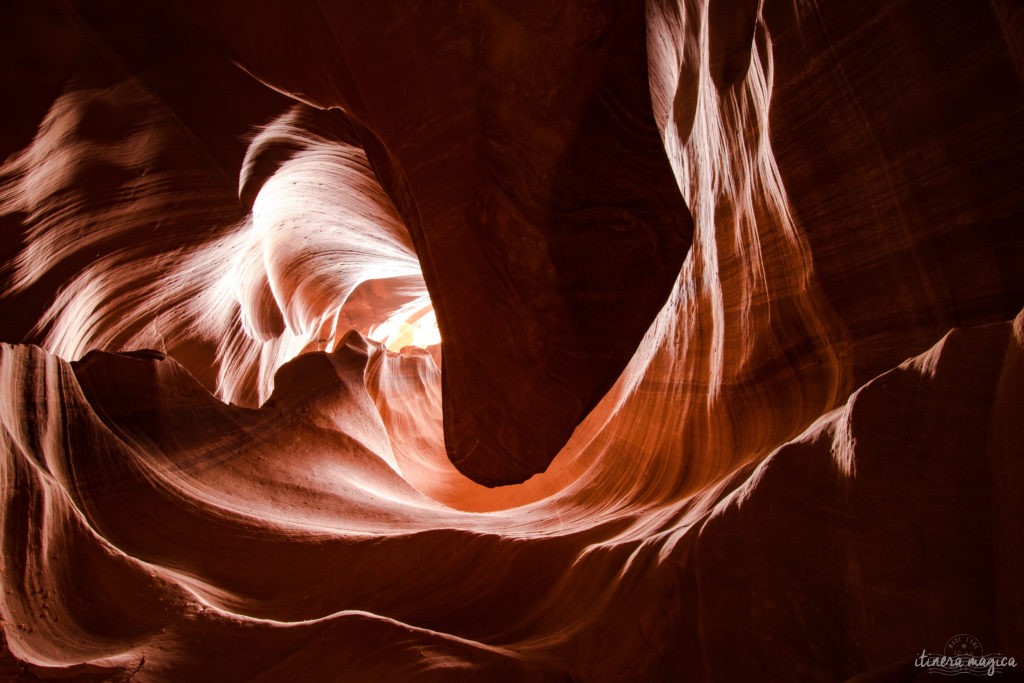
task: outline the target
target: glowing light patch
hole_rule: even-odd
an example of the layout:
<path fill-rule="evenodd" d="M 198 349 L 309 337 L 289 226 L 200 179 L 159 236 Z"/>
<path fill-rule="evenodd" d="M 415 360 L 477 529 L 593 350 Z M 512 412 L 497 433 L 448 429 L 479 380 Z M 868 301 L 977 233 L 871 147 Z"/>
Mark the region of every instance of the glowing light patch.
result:
<path fill-rule="evenodd" d="M 416 309 L 410 316 L 395 316 L 372 330 L 369 336 L 373 339 L 384 343 L 388 350 L 396 352 L 407 346 L 413 346 L 423 348 L 441 343 L 441 336 L 437 325 L 436 314 L 430 305 Z"/>

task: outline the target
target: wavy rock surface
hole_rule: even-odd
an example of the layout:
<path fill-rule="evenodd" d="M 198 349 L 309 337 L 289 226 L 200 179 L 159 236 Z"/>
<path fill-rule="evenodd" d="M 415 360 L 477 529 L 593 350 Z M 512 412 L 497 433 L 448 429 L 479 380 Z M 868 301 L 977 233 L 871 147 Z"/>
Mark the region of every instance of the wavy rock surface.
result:
<path fill-rule="evenodd" d="M 736 0 L 630 3 L 375 3 L 143 3 L 13 2 L 1 9 L 0 86 L 6 101 L 0 172 L 0 461 L 3 675 L 12 680 L 370 680 L 577 681 L 916 680 L 915 657 L 966 631 L 991 651 L 1024 657 L 1023 576 L 1024 264 L 1024 103 L 1019 12 L 1006 2 L 787 3 Z"/>

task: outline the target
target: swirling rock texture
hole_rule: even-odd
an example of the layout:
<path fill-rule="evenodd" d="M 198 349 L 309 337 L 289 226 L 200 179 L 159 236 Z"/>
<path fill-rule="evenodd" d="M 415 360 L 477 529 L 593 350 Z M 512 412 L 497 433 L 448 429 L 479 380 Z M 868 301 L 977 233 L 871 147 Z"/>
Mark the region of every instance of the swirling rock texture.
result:
<path fill-rule="evenodd" d="M 1024 14 L 1015 2 L 786 0 L 510 1 L 421 2 L 10 0 L 1 9 L 0 369 L 3 679 L 11 680 L 272 681 L 908 681 L 924 675 L 913 659 L 964 632 L 989 650 L 1024 658 L 1024 313 L 1024 37 Z"/>

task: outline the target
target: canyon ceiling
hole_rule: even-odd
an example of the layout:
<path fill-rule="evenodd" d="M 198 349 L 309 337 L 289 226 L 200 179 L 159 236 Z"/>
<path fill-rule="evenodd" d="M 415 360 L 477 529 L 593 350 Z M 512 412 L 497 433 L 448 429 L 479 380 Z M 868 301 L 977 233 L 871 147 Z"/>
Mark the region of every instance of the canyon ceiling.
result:
<path fill-rule="evenodd" d="M 1016 0 L 672 0 L 624 1 L 6 0 L 0 9 L 0 309 L 1 679 L 6 680 L 266 681 L 913 681 L 928 675 L 914 659 L 968 633 L 987 651 L 1024 659 L 1024 9 Z"/>

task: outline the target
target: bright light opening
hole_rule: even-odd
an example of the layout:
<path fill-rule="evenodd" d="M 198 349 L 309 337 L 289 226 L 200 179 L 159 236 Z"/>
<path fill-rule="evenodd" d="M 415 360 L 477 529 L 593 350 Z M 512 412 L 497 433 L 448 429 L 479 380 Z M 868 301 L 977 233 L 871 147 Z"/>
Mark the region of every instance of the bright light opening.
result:
<path fill-rule="evenodd" d="M 425 348 L 441 343 L 441 336 L 437 325 L 436 316 L 432 306 L 428 305 L 417 309 L 410 315 L 406 316 L 399 314 L 371 330 L 370 337 L 383 343 L 390 351 L 397 352 L 407 346 Z"/>

